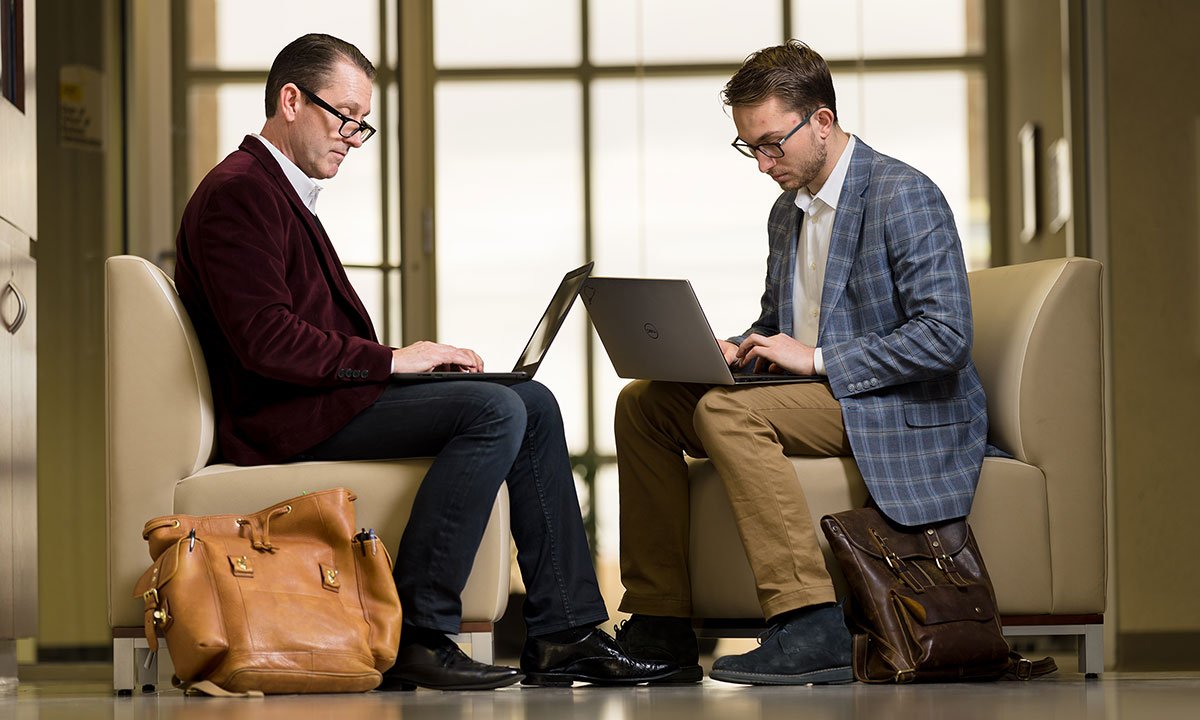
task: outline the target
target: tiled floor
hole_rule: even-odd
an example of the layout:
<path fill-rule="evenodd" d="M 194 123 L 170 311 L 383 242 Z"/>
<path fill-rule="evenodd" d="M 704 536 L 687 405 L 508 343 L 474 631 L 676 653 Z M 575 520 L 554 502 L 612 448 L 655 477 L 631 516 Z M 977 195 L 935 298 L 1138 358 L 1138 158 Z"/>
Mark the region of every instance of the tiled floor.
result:
<path fill-rule="evenodd" d="M 369 693 L 360 695 L 278 696 L 253 701 L 182 696 L 178 691 L 122 698 L 112 696 L 107 666 L 30 667 L 16 694 L 0 695 L 0 718 L 18 720 L 86 720 L 92 718 L 120 720 L 284 720 L 364 718 L 370 720 L 419 720 L 423 718 L 493 720 L 660 718 L 664 720 L 757 720 L 766 718 L 928 720 L 968 718 L 987 720 L 1050 718 L 1057 720 L 1132 718 L 1154 720 L 1194 720 L 1200 716 L 1200 672 L 1172 673 L 1109 673 L 1094 681 L 1066 672 L 1032 682 L 890 686 L 846 685 L 842 686 L 774 688 L 736 686 L 707 679 L 700 686 L 618 689 L 577 686 L 571 689 L 510 688 L 494 692 L 450 693 L 423 690 L 411 693 Z"/>

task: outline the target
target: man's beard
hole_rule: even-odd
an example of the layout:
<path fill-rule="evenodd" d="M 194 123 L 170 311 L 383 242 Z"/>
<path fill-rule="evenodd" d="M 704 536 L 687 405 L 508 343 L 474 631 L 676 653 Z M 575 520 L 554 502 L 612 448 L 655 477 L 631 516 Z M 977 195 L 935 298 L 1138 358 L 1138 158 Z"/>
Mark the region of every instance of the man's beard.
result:
<path fill-rule="evenodd" d="M 819 175 L 827 160 L 828 155 L 826 145 L 821 143 L 802 166 L 785 182 L 780 184 L 781 188 L 786 192 L 796 191 L 811 184 Z"/>

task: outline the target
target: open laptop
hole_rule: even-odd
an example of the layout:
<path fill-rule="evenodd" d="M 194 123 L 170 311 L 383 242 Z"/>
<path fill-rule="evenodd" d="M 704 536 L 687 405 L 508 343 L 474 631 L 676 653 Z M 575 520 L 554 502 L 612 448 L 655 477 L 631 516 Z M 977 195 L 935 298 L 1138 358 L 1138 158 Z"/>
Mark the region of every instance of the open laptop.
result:
<path fill-rule="evenodd" d="M 624 378 L 700 383 L 718 385 L 775 384 L 824 381 L 825 377 L 770 373 L 734 373 L 727 364 L 689 280 L 592 277 L 583 284 L 582 293 L 585 307 L 618 375 Z"/>
<path fill-rule="evenodd" d="M 470 380 L 514 384 L 532 379 L 569 312 L 594 264 L 590 262 L 565 275 L 511 372 L 485 372 L 473 373 L 457 371 L 437 371 L 410 373 L 399 373 L 392 375 L 392 382 L 422 382 L 452 380 Z"/>

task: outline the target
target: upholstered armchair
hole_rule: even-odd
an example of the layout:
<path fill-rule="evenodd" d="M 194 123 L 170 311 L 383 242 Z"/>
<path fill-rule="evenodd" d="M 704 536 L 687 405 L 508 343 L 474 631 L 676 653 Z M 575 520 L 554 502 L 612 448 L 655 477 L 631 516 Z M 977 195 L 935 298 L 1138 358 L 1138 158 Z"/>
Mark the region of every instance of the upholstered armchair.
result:
<path fill-rule="evenodd" d="M 152 517 L 175 513 L 204 514 L 252 512 L 303 492 L 342 486 L 357 494 L 355 506 L 358 525 L 373 528 L 394 552 L 407 521 L 413 500 L 428 467 L 429 460 L 314 462 L 245 467 L 214 462 L 214 417 L 209 379 L 203 354 L 192 325 L 170 279 L 156 266 L 137 256 L 115 256 L 106 261 L 106 373 L 107 381 L 108 615 L 113 634 L 115 691 L 168 683 L 173 669 L 164 643 L 157 658 L 149 658 L 143 633 L 143 602 L 132 597 L 133 585 L 150 563 L 146 542 L 140 536 L 144 522 Z M 509 593 L 510 545 L 507 491 L 501 488 L 464 593 L 462 633 L 456 639 L 478 660 L 491 661 L 493 623 L 503 615 Z"/>
<path fill-rule="evenodd" d="M 1093 676 L 1103 670 L 1103 615 L 1106 599 L 1106 492 L 1101 281 L 1101 264 L 1092 260 L 1071 257 L 970 272 L 975 330 L 973 356 L 987 394 L 991 443 L 1011 454 L 1013 458 L 986 457 L 969 519 L 994 584 L 1007 635 L 1079 635 L 1079 670 Z M 733 521 L 725 491 L 710 461 L 692 461 L 690 570 L 695 621 L 703 634 L 722 636 L 746 634 L 762 622 L 754 581 Z M 795 457 L 793 463 L 814 518 L 863 505 L 868 494 L 852 459 Z M 821 542 L 841 597 L 845 594 L 844 584 L 823 536 Z"/>

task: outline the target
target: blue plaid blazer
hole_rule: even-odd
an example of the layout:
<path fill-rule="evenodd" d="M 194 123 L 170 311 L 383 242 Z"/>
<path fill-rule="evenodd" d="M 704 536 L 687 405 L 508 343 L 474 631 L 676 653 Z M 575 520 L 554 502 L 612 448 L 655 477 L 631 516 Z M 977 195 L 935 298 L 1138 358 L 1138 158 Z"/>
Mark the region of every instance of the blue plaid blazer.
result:
<path fill-rule="evenodd" d="M 854 457 L 874 500 L 885 514 L 901 524 L 917 525 L 968 515 L 985 452 L 987 428 L 985 395 L 970 355 L 973 332 L 970 298 L 962 250 L 954 219 L 942 194 L 929 178 L 904 163 L 878 153 L 858 139 L 836 211 L 822 295 L 818 337 L 833 394 L 839 399 Z M 792 334 L 793 277 L 801 212 L 794 203 L 795 191 L 780 195 L 769 216 L 769 257 L 760 317 L 745 334 Z"/>

